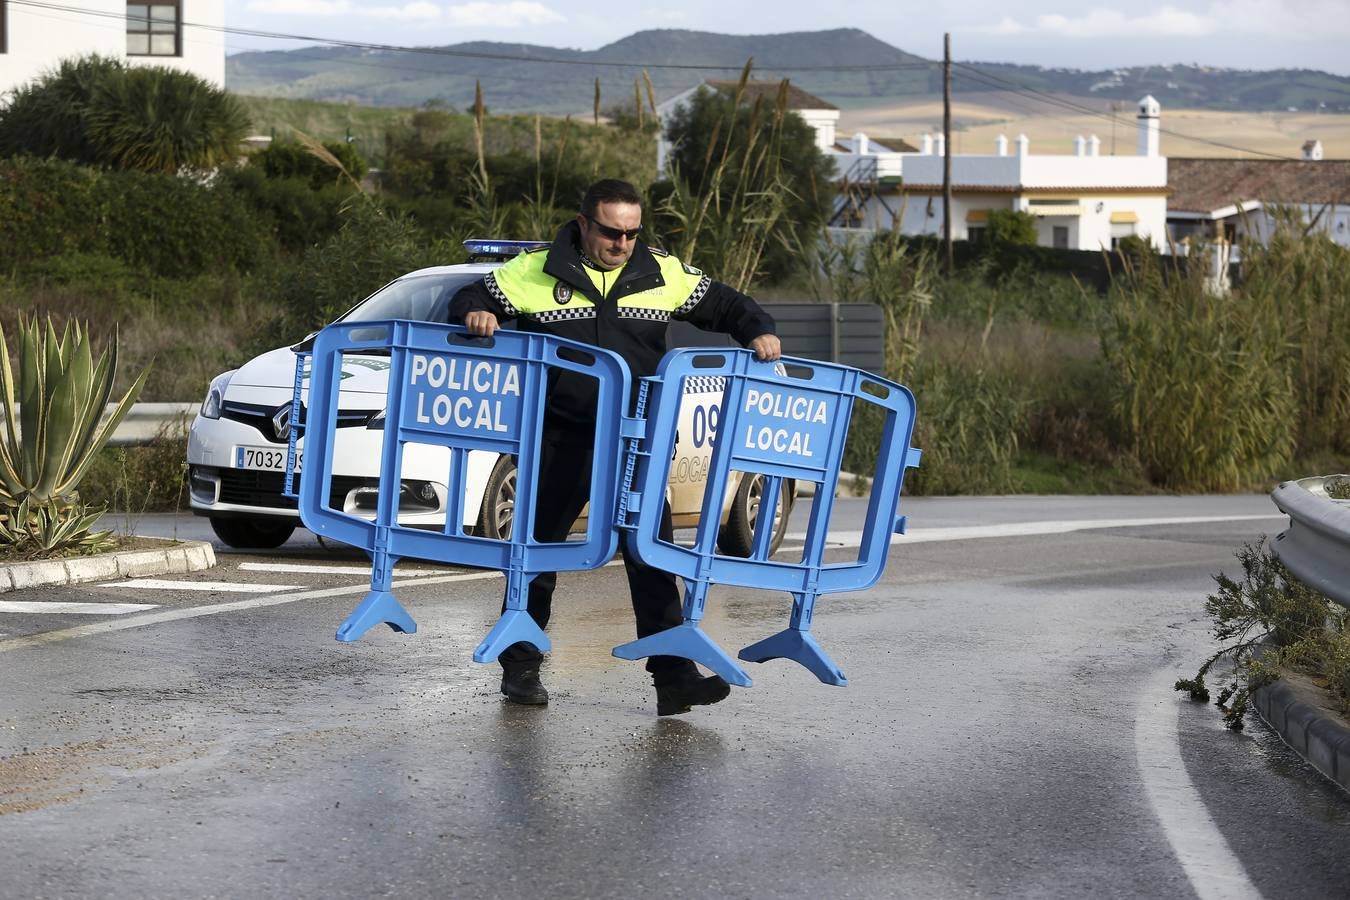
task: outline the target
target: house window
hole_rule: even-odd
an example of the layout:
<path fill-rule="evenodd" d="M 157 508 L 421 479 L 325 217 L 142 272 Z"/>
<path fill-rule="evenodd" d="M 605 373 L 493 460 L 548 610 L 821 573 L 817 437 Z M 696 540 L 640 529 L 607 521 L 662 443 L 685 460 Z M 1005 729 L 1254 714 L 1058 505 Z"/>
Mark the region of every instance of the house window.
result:
<path fill-rule="evenodd" d="M 1052 231 L 1052 246 L 1057 249 L 1069 249 L 1069 230 L 1068 226 L 1053 226 Z"/>
<path fill-rule="evenodd" d="M 1110 231 L 1111 249 L 1114 250 L 1118 249 L 1120 241 L 1135 234 L 1135 225 L 1132 223 L 1113 222 L 1110 226 Z"/>
<path fill-rule="evenodd" d="M 981 243 L 985 240 L 987 227 L 979 227 L 967 226 L 967 240 L 972 243 Z"/>
<path fill-rule="evenodd" d="M 154 5 L 138 4 L 127 4 L 127 53 L 131 56 L 180 56 L 180 10 L 177 4 Z"/>

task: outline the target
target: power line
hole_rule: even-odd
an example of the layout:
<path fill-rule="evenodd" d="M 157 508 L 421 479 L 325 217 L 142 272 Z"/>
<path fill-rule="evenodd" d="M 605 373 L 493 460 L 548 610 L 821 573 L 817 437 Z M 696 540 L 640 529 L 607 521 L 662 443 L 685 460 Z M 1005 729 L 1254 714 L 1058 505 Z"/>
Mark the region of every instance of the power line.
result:
<path fill-rule="evenodd" d="M 1052 94 L 1018 84 L 1013 81 L 966 64 L 957 63 L 968 75 L 985 84 L 1013 93 L 1022 94 L 1076 113 L 1106 120 L 1115 124 L 1120 122 L 1119 117 L 1109 113 L 1105 113 Z M 1224 149 L 1287 161 L 1299 161 L 1294 157 L 1248 148 L 1187 134 L 1159 126 L 1159 132 L 1176 138 L 1217 147 Z"/>
<path fill-rule="evenodd" d="M 456 50 L 450 48 L 404 46 L 235 27 L 179 22 L 181 26 L 219 32 L 226 34 L 270 39 L 303 41 L 355 49 L 422 54 L 438 56 L 523 63 L 659 70 L 720 71 L 741 70 L 745 64 L 689 64 L 613 61 L 518 55 L 478 51 Z M 892 71 L 933 68 L 934 62 L 819 66 L 775 65 L 764 67 L 776 71 L 819 72 L 845 72 Z M 93 10 L 33 0 L 7 0 L 10 4 L 112 18 L 125 19 L 125 15 L 117 12 Z"/>

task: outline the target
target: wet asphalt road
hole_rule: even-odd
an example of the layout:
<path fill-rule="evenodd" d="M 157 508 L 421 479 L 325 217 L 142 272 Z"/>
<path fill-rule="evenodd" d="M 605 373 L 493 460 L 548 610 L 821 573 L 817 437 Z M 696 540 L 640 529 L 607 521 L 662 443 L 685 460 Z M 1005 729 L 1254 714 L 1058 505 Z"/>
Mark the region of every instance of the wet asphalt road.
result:
<path fill-rule="evenodd" d="M 563 576 L 544 676 L 554 701 L 544 710 L 502 703 L 494 668 L 472 664 L 469 655 L 494 621 L 503 581 L 435 568 L 395 589 L 420 624 L 415 636 L 378 629 L 352 645 L 335 643 L 332 632 L 363 595 L 360 575 L 242 568 L 284 562 L 357 567 L 358 557 L 321 548 L 307 534 L 275 555 L 220 554 L 221 565 L 182 580 L 304 585 L 245 594 L 88 586 L 10 594 L 4 598 L 157 603 L 156 610 L 116 617 L 0 614 L 0 841 L 7 852 L 0 897 L 620 897 L 675 894 L 691 897 L 1343 897 L 1350 882 L 1350 798 L 1320 779 L 1256 722 L 1242 735 L 1224 731 L 1215 712 L 1174 696 L 1169 681 L 1192 672 L 1209 646 L 1203 598 L 1240 543 L 1280 528 L 1279 518 L 978 537 L 930 529 L 1086 520 L 1272 515 L 1268 497 L 938 499 L 907 500 L 911 536 L 895 539 L 884 580 L 866 592 L 821 598 L 813 632 L 850 678 L 848 688 L 827 687 L 783 660 L 748 668 L 756 683 L 717 706 L 659 720 L 642 665 L 613 659 L 608 649 L 632 637 L 621 568 Z M 717 587 L 709 602 L 705 629 L 732 653 L 787 624 L 787 597 Z M 200 522 L 145 519 L 136 530 L 192 533 Z M 836 521 L 841 533 L 861 524 L 861 502 L 847 501 Z M 64 636 L 62 630 L 85 625 L 119 629 Z"/>

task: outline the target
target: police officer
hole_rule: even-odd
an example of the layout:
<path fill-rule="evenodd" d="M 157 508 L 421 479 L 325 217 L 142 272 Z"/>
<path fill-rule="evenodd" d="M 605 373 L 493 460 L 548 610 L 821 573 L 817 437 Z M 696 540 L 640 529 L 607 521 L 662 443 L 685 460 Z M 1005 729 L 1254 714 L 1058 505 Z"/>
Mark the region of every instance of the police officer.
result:
<path fill-rule="evenodd" d="M 520 330 L 550 334 L 602 347 L 623 356 L 635 380 L 653 374 L 666 349 L 666 330 L 670 319 L 686 320 L 705 330 L 728 333 L 763 360 L 778 360 L 781 351 L 773 320 L 754 300 L 641 240 L 642 200 L 634 187 L 626 182 L 605 178 L 586 191 L 578 217 L 562 227 L 551 246 L 524 253 L 456 293 L 448 317 L 478 336 L 492 336 L 502 320 L 515 319 Z M 559 369 L 551 371 L 538 478 L 535 539 L 547 542 L 563 541 L 589 496 L 597 388 L 594 378 Z M 683 622 L 680 593 L 674 575 L 643 565 L 632 552 L 623 554 L 639 639 Z M 703 676 L 691 661 L 673 656 L 652 656 L 646 664 L 656 686 L 658 715 L 682 714 L 695 705 L 714 704 L 729 695 L 729 685 L 718 676 Z M 532 644 L 516 643 L 498 657 L 503 669 L 501 691 L 510 702 L 545 705 L 549 697 L 538 676 L 542 655 Z M 541 628 L 548 624 L 556 573 L 540 573 L 529 585 L 528 611 Z M 663 511 L 660 538 L 674 540 L 669 505 Z"/>

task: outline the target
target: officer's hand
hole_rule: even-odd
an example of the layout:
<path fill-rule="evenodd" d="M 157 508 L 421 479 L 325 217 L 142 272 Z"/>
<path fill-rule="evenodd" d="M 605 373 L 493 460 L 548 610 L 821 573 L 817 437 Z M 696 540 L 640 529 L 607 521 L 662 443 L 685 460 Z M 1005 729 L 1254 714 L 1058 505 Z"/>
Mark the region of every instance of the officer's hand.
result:
<path fill-rule="evenodd" d="M 471 334 L 481 337 L 491 337 L 499 327 L 497 317 L 491 312 L 484 310 L 477 310 L 468 313 L 464 319 L 464 325 Z"/>
<path fill-rule="evenodd" d="M 781 345 L 778 337 L 773 334 L 763 334 L 749 341 L 749 349 L 754 350 L 758 359 L 764 361 L 777 361 L 781 356 Z"/>

